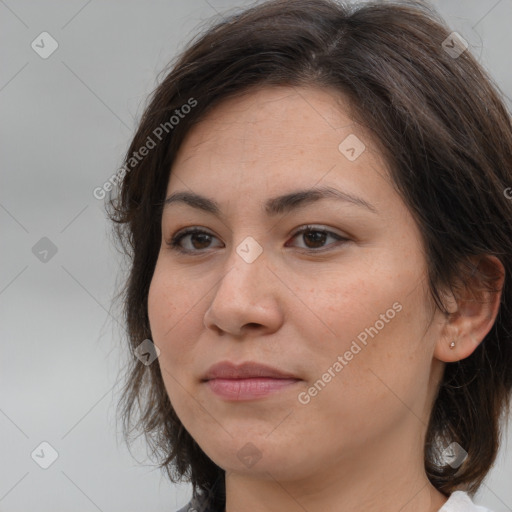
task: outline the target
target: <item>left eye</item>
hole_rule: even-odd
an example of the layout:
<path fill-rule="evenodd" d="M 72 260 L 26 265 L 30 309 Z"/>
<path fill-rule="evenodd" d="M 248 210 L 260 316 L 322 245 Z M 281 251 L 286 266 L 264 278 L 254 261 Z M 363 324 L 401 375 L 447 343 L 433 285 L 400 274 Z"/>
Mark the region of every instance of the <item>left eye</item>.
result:
<path fill-rule="evenodd" d="M 306 247 L 301 247 L 310 250 L 323 247 L 326 239 L 330 237 L 338 241 L 348 241 L 348 239 L 337 234 L 333 232 L 322 228 L 318 228 L 313 226 L 306 226 L 298 231 L 294 234 L 293 238 L 297 237 L 301 234 L 304 241 L 307 241 Z"/>

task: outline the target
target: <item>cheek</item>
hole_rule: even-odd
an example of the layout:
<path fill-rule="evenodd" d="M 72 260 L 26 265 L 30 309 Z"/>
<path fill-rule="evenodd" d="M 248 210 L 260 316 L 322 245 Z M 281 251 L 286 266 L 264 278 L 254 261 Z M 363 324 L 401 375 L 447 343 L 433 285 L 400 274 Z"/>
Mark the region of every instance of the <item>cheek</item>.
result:
<path fill-rule="evenodd" d="M 387 386 L 406 397 L 414 391 L 413 387 L 425 385 L 431 361 L 428 349 L 428 340 L 423 338 L 426 322 L 426 308 L 427 292 L 422 285 L 423 278 L 421 261 L 398 262 L 391 259 L 387 263 L 344 274 L 317 276 L 317 286 L 310 288 L 307 302 L 319 317 L 313 322 L 308 322 L 304 314 L 295 318 L 302 318 L 302 332 L 306 332 L 317 361 L 316 372 L 319 378 L 338 361 L 338 356 L 343 357 L 342 368 L 333 369 L 337 376 L 331 381 L 340 384 L 329 385 L 333 392 L 335 388 L 344 393 L 347 399 L 360 403 L 374 404 L 385 395 L 391 394 Z"/>
<path fill-rule="evenodd" d="M 163 343 L 163 334 L 172 327 L 172 321 L 176 322 L 180 312 L 177 304 L 173 298 L 177 296 L 178 290 L 172 288 L 168 286 L 165 279 L 165 275 L 157 264 L 150 286 L 148 294 L 148 315 L 151 333 L 153 342 L 157 344 L 160 350 L 166 350 L 167 348 Z"/>
<path fill-rule="evenodd" d="M 194 339 L 198 339 L 197 322 L 193 321 L 195 300 L 189 286 L 182 284 L 177 277 L 178 273 L 167 268 L 158 261 L 150 286 L 148 296 L 148 314 L 153 343 L 157 345 L 160 350 L 159 362 L 162 369 L 162 375 L 167 386 L 173 380 L 171 375 L 181 380 L 180 375 L 184 368 L 190 367 L 192 360 L 191 352 L 194 346 Z"/>
<path fill-rule="evenodd" d="M 322 345 L 335 350 L 348 350 L 353 339 L 357 339 L 358 335 L 361 342 L 384 337 L 386 333 L 396 332 L 398 326 L 404 327 L 402 320 L 406 308 L 404 303 L 409 289 L 403 283 L 409 283 L 414 279 L 412 275 L 406 275 L 384 265 L 378 266 L 361 265 L 352 267 L 350 272 L 326 272 L 315 275 L 314 279 L 309 280 L 309 286 L 302 286 L 295 289 L 296 295 L 303 300 L 298 302 L 292 316 L 309 331 L 316 331 L 317 335 L 308 337 L 320 341 L 319 337 L 325 339 Z M 308 308 L 301 307 L 304 303 Z"/>
<path fill-rule="evenodd" d="M 190 294 L 176 278 L 177 274 L 165 268 L 161 261 L 157 263 L 148 294 L 148 314 L 153 343 L 161 350 L 157 361 L 160 367 L 165 390 L 174 409 L 182 421 L 192 418 L 199 413 L 193 409 L 194 401 L 190 400 L 184 390 L 188 385 L 190 372 L 185 371 L 193 367 L 193 355 L 194 339 L 198 338 L 197 333 L 192 332 L 193 324 L 190 318 L 194 302 L 189 303 Z"/>
<path fill-rule="evenodd" d="M 165 257 L 159 256 L 148 292 L 148 314 L 152 335 L 161 341 L 176 337 L 174 333 L 192 323 L 185 320 L 187 316 L 193 315 L 193 308 L 199 299 L 195 297 L 194 290 L 201 291 L 189 282 L 179 277 L 184 274 L 165 261 Z"/>

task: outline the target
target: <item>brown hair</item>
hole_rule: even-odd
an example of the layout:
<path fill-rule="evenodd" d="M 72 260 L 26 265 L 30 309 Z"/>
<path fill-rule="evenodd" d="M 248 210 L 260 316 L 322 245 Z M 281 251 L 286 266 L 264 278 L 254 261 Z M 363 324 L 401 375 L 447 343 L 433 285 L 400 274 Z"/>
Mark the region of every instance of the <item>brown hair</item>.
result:
<path fill-rule="evenodd" d="M 512 241 L 512 202 L 504 191 L 512 185 L 512 123 L 497 86 L 467 50 L 457 56 L 449 53 L 444 43 L 452 32 L 432 7 L 420 2 L 376 2 L 346 6 L 331 0 L 274 0 L 256 6 L 223 20 L 196 38 L 172 65 L 170 71 L 152 95 L 126 156 L 124 176 L 117 197 L 109 202 L 116 233 L 130 260 L 130 273 L 122 292 L 131 352 L 146 338 L 152 339 L 148 320 L 147 297 L 161 242 L 161 212 L 172 164 L 185 135 L 211 108 L 230 97 L 248 92 L 253 87 L 280 85 L 298 86 L 307 85 L 334 88 L 349 98 L 355 120 L 370 130 L 391 167 L 392 181 L 420 227 L 428 266 L 429 287 L 433 301 L 445 313 L 440 291 L 445 285 L 455 291 L 459 282 L 493 290 L 496 277 L 471 263 L 473 256 L 494 255 L 503 263 L 506 277 L 497 318 L 489 334 L 468 358 L 447 365 L 432 410 L 425 443 L 425 471 L 432 484 L 446 496 L 461 486 L 473 496 L 495 460 L 499 446 L 502 418 L 509 414 L 512 383 Z M 130 363 L 120 408 L 125 434 L 139 428 L 173 482 L 186 478 L 192 483 L 194 494 L 206 492 L 224 479 L 224 471 L 210 460 L 182 425 L 168 398 L 158 363 L 146 367 L 134 357 Z M 469 453 L 463 464 L 457 469 L 439 462 L 439 449 L 455 441 Z M 156 144 L 143 158 L 133 161 L 133 155 L 150 140 Z M 169 120 L 176 111 L 183 113 L 178 122 Z M 134 414 L 139 419 L 132 428 Z"/>

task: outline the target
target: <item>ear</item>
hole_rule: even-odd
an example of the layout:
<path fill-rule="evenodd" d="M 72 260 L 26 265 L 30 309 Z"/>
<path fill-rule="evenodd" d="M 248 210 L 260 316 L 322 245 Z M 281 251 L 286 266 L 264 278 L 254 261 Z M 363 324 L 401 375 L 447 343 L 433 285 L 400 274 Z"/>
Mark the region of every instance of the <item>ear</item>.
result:
<path fill-rule="evenodd" d="M 468 281 L 462 285 L 456 296 L 451 291 L 446 293 L 446 305 L 449 312 L 443 325 L 441 335 L 437 341 L 434 352 L 434 356 L 441 361 L 450 362 L 461 360 L 471 355 L 492 328 L 499 310 L 505 274 L 504 266 L 497 257 L 490 255 L 469 258 L 474 269 Z M 451 341 L 455 342 L 455 346 L 450 348 Z"/>

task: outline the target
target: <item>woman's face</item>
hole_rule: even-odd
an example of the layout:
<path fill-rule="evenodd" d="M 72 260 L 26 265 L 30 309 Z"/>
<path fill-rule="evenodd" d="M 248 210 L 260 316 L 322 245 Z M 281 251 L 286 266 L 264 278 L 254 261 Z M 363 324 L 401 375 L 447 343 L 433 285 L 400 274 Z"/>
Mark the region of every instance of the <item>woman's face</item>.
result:
<path fill-rule="evenodd" d="M 442 328 L 437 316 L 430 322 L 425 259 L 417 226 L 389 180 L 387 166 L 367 134 L 347 116 L 348 106 L 327 89 L 270 87 L 222 103 L 188 133 L 173 166 L 166 197 L 179 192 L 203 196 L 203 201 L 172 200 L 165 206 L 162 219 L 162 243 L 149 293 L 149 320 L 154 343 L 161 351 L 158 359 L 169 398 L 185 428 L 215 463 L 228 471 L 265 475 L 278 479 L 305 478 L 313 474 L 336 479 L 344 468 L 370 468 L 383 476 L 381 463 L 423 463 L 423 437 L 443 364 L 432 356 Z M 294 376 L 296 380 L 238 381 L 202 381 L 211 366 L 222 361 L 260 363 Z M 167 243 L 186 228 L 196 228 L 204 234 L 187 234 L 174 249 Z M 276 198 L 299 192 L 305 195 L 286 202 Z M 340 194 L 314 195 L 314 191 L 327 188 Z M 218 212 L 207 211 L 206 204 L 217 204 Z M 309 224 L 310 232 L 297 233 Z"/>

